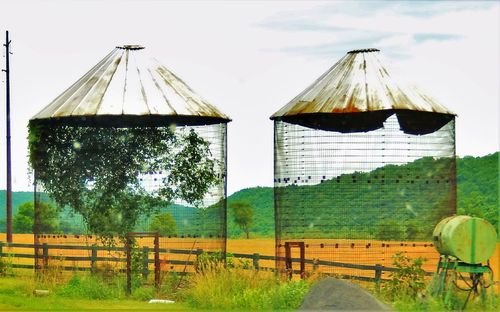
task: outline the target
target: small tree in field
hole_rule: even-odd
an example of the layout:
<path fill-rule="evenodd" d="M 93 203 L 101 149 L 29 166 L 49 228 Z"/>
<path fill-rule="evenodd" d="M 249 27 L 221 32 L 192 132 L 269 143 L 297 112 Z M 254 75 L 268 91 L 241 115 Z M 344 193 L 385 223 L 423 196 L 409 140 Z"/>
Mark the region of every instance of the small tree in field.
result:
<path fill-rule="evenodd" d="M 176 224 L 175 220 L 170 213 L 161 213 L 163 214 L 158 214 L 153 217 L 151 222 L 149 226 L 149 230 L 153 232 L 157 232 L 162 236 L 167 236 L 176 234 Z"/>
<path fill-rule="evenodd" d="M 244 231 L 248 240 L 249 234 L 253 221 L 253 214 L 254 216 L 253 207 L 247 202 L 240 201 L 242 202 L 233 202 L 230 206 L 233 211 L 234 221 L 240 228 L 240 229 Z"/>
<path fill-rule="evenodd" d="M 16 233 L 33 233 L 34 221 L 34 202 L 25 202 L 18 207 L 18 211 L 14 217 L 13 222 L 14 228 Z M 56 233 L 59 229 L 59 214 L 57 210 L 53 205 L 49 203 L 40 202 L 38 203 L 41 222 L 39 231 L 43 233 Z"/>

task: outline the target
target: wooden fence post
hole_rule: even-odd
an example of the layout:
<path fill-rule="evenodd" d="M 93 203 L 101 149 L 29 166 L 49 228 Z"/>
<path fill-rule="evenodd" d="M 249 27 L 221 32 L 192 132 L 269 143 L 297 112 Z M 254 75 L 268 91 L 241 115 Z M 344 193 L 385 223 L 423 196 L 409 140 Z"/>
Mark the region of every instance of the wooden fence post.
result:
<path fill-rule="evenodd" d="M 382 273 L 382 266 L 380 264 L 376 264 L 375 267 L 375 280 L 377 292 L 381 291 L 380 290 L 380 286 Z"/>
<path fill-rule="evenodd" d="M 160 289 L 161 283 L 160 278 L 161 278 L 160 257 L 160 249 L 159 245 L 160 241 L 159 232 L 156 232 L 154 236 L 154 271 L 155 287 L 158 291 Z"/>
<path fill-rule="evenodd" d="M 42 246 L 43 259 L 43 263 L 44 269 L 46 269 L 48 268 L 49 260 L 49 249 L 47 243 L 43 243 Z"/>
<path fill-rule="evenodd" d="M 91 272 L 94 273 L 96 272 L 97 268 L 97 246 L 95 245 L 94 244 L 91 248 Z"/>
<path fill-rule="evenodd" d="M 252 261 L 253 259 L 253 265 L 255 269 L 255 270 L 259 270 L 260 266 L 259 268 L 259 260 L 260 256 L 259 253 L 254 253 L 253 256 Z"/>
<path fill-rule="evenodd" d="M 149 274 L 149 247 L 145 246 L 144 245 L 142 252 L 142 275 L 144 280 L 147 280 L 147 278 Z"/>
<path fill-rule="evenodd" d="M 130 235 L 127 232 L 126 239 L 126 272 L 127 278 L 126 287 L 126 291 L 127 295 L 131 295 L 131 273 L 132 275 L 131 268 L 131 256 L 132 248 L 131 244 L 132 244 Z"/>

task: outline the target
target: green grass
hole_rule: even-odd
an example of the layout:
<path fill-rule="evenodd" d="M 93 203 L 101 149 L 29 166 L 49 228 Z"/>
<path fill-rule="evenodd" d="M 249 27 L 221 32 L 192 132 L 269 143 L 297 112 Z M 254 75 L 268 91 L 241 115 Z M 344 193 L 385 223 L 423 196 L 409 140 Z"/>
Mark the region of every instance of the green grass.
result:
<path fill-rule="evenodd" d="M 419 294 L 412 294 L 408 292 L 394 291 L 396 289 L 386 288 L 382 288 L 381 292 L 376 294 L 380 300 L 385 301 L 388 305 L 392 306 L 394 310 L 399 311 L 458 311 L 462 310 L 464 304 L 467 296 L 467 292 L 453 288 L 451 292 L 449 300 L 444 300 L 444 295 L 439 297 L 434 297 L 432 289 L 433 287 L 432 282 L 426 281 L 426 289 L 417 293 Z M 472 294 L 466 306 L 466 311 L 498 311 L 500 295 L 494 292 L 491 288 L 487 288 L 483 298 L 482 299 L 480 294 L 476 295 Z M 478 291 L 482 292 L 483 288 Z"/>
<path fill-rule="evenodd" d="M 397 298 L 392 304 L 393 308 L 397 311 L 457 311 L 461 310 L 465 301 L 466 293 L 457 293 L 455 297 L 447 305 L 441 300 L 430 297 L 418 298 L 414 299 L 410 298 Z M 498 298 L 494 299 L 496 301 L 492 302 L 492 297 L 485 303 L 481 302 L 480 298 L 471 298 L 466 307 L 466 311 L 498 311 L 498 305 L 495 303 Z"/>
<path fill-rule="evenodd" d="M 282 311 L 291 310 L 296 310 L 300 305 L 306 293 L 308 292 L 310 284 L 305 281 L 280 281 L 273 273 L 239 269 L 212 271 L 202 274 L 198 274 L 193 276 L 190 281 L 191 288 L 187 290 L 186 299 L 192 306 L 200 309 L 235 310 L 249 310 L 253 311 L 272 310 L 278 310 Z"/>
<path fill-rule="evenodd" d="M 120 299 L 103 299 L 99 300 L 82 298 L 80 297 L 89 297 L 89 294 L 99 294 L 95 290 L 89 291 L 89 287 L 99 287 L 105 293 L 108 291 L 104 285 L 96 285 L 90 286 L 80 292 L 75 292 L 75 284 L 68 283 L 65 287 L 56 287 L 52 289 L 50 295 L 46 297 L 34 297 L 33 290 L 37 288 L 36 284 L 32 276 L 16 276 L 14 277 L 0 277 L 0 311 L 5 311 L 20 310 L 24 311 L 29 310 L 38 311 L 42 310 L 59 311 L 82 311 L 86 310 L 99 311 L 122 310 L 130 310 L 134 311 L 141 310 L 184 311 L 192 310 L 188 305 L 183 303 L 165 304 L 148 304 L 146 300 L 137 300 L 125 299 L 121 294 Z"/>
<path fill-rule="evenodd" d="M 160 310 L 177 311 L 200 310 L 259 310 L 294 310 L 299 307 L 310 286 L 310 282 L 300 281 L 280 281 L 276 275 L 270 272 L 258 271 L 233 267 L 226 269 L 221 266 L 209 269 L 182 279 L 175 274 L 163 275 L 162 287 L 158 292 L 150 285 L 142 284 L 140 279 L 133 281 L 132 295 L 126 297 L 124 276 L 106 277 L 84 273 L 76 273 L 64 276 L 57 270 L 47 271 L 42 280 L 35 280 L 33 274 L 17 271 L 11 276 L 0 276 L 0 311 L 7 310 L 54 310 L 58 311 L 65 310 L 95 310 L 99 311 L 116 310 Z M 151 298 L 174 299 L 174 304 L 147 304 Z M 49 290 L 50 294 L 45 297 L 33 296 L 34 289 Z"/>

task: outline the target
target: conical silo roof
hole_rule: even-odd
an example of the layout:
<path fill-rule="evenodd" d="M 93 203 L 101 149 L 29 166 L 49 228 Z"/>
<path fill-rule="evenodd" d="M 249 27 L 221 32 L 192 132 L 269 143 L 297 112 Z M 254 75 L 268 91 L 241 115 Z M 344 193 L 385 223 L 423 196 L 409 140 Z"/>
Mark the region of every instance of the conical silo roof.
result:
<path fill-rule="evenodd" d="M 310 127 L 343 132 L 350 132 L 369 131 L 382 127 L 383 122 L 392 114 L 397 113 L 403 130 L 407 132 L 421 134 L 435 131 L 454 117 L 454 113 L 417 88 L 404 85 L 392 78 L 380 57 L 378 49 L 363 49 L 350 51 L 312 84 L 282 108 L 272 115 L 271 119 L 288 121 Z M 425 117 L 427 120 L 417 120 Z"/>
<path fill-rule="evenodd" d="M 115 48 L 89 71 L 32 118 L 30 122 L 49 123 L 58 123 L 86 125 L 113 126 L 163 125 L 173 123 L 183 125 L 195 125 L 221 123 L 230 121 L 229 117 L 222 113 L 215 107 L 202 98 L 177 76 L 154 59 L 145 57 L 143 46 L 133 45 L 126 45 Z"/>

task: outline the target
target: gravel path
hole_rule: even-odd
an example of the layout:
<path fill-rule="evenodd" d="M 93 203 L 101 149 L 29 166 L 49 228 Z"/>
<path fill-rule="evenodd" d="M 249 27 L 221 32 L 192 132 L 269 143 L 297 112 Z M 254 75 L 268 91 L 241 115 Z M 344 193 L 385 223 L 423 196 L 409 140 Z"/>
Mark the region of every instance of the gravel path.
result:
<path fill-rule="evenodd" d="M 375 298 L 365 290 L 355 284 L 345 281 L 332 278 L 329 277 L 321 280 L 314 285 L 306 296 L 299 310 L 306 311 L 357 311 L 361 310 L 366 311 L 390 311 L 391 309 L 386 305 Z"/>

